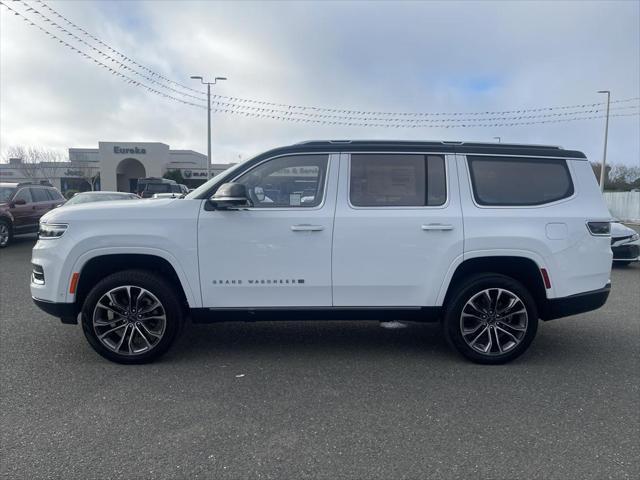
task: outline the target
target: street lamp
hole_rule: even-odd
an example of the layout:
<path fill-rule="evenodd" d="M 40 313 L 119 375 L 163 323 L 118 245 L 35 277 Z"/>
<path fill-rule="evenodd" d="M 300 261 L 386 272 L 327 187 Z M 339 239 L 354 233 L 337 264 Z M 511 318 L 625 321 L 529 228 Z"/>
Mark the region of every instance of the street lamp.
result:
<path fill-rule="evenodd" d="M 610 91 L 606 90 L 603 90 L 596 93 L 607 94 L 607 104 L 606 115 L 605 128 L 604 145 L 603 158 L 601 167 L 600 178 L 600 185 L 601 191 L 604 191 L 606 170 L 607 143 L 608 139 L 609 114 L 610 106 Z"/>
<path fill-rule="evenodd" d="M 495 139 L 499 142 L 497 143 L 501 143 L 501 137 L 499 136 L 494 136 L 493 139 Z"/>
<path fill-rule="evenodd" d="M 215 85 L 219 81 L 223 81 L 228 79 L 225 77 L 215 77 L 213 82 L 205 82 L 202 76 L 192 76 L 189 78 L 193 79 L 200 80 L 202 84 L 207 84 L 207 111 L 208 115 L 207 120 L 208 147 L 207 154 L 207 180 L 211 178 L 211 98 L 211 85 Z"/>

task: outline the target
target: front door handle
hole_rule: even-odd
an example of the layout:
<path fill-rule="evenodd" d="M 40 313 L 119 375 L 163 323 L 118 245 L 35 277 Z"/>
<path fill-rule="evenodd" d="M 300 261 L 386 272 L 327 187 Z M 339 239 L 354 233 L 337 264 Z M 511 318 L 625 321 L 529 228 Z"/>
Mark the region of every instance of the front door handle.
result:
<path fill-rule="evenodd" d="M 453 225 L 447 224 L 439 224 L 433 223 L 431 224 L 423 224 L 421 228 L 426 231 L 446 231 L 453 230 Z"/>
<path fill-rule="evenodd" d="M 302 231 L 322 231 L 324 228 L 324 226 L 320 225 L 300 224 L 298 225 L 293 225 L 291 226 L 291 230 L 295 232 Z"/>

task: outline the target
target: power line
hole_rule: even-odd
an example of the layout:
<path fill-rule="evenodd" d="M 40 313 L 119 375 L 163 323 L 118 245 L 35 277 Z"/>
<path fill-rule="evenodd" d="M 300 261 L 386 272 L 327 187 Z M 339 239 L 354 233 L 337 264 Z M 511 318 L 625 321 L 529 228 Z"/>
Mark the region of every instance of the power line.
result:
<path fill-rule="evenodd" d="M 25 6 L 28 8 L 27 12 L 31 11 L 34 14 L 40 17 L 43 21 L 48 22 L 53 26 L 59 29 L 63 32 L 72 37 L 77 41 L 88 47 L 90 50 L 94 51 L 118 65 L 123 69 L 131 72 L 150 82 L 175 93 L 181 95 L 197 100 L 203 101 L 203 99 L 185 92 L 183 92 L 165 84 L 140 72 L 135 68 L 130 67 L 116 58 L 95 47 L 88 42 L 66 29 L 22 0 L 18 0 Z"/>
<path fill-rule="evenodd" d="M 506 117 L 497 117 L 490 119 L 482 119 L 482 121 L 494 121 L 494 123 L 475 123 L 481 119 L 443 119 L 429 120 L 433 124 L 425 125 L 426 120 L 418 121 L 408 124 L 397 121 L 393 123 L 388 122 L 367 121 L 362 119 L 355 121 L 346 121 L 340 117 L 335 120 L 301 117 L 299 112 L 286 115 L 276 114 L 283 113 L 279 110 L 248 106 L 240 108 L 236 105 L 222 102 L 211 102 L 220 108 L 212 108 L 213 112 L 232 114 L 251 118 L 268 119 L 308 124 L 396 128 L 422 128 L 426 126 L 434 128 L 460 128 L 514 126 L 563 122 L 603 118 L 603 115 L 592 115 L 602 110 L 596 109 L 582 111 L 558 113 L 537 116 L 533 115 L 510 118 Z M 169 95 L 114 69 L 103 62 L 77 48 L 49 31 L 22 14 L 0 1 L 0 3 L 22 19 L 80 55 L 112 73 L 128 83 L 144 88 L 150 92 L 171 100 L 192 106 L 205 109 L 206 105 L 198 104 Z M 530 120 L 535 118 L 555 116 L 564 115 L 565 118 L 538 120 Z M 640 112 L 635 113 L 619 114 L 610 115 L 614 117 L 637 116 Z M 639 108 L 634 106 L 618 108 Z M 459 121 L 464 121 L 467 123 L 454 123 Z"/>
<path fill-rule="evenodd" d="M 23 20 L 33 26 L 39 29 L 44 33 L 88 60 L 92 61 L 99 66 L 108 70 L 113 74 L 128 82 L 127 83 L 142 87 L 151 92 L 169 99 L 185 104 L 201 108 L 206 109 L 206 105 L 198 104 L 169 95 L 133 78 L 114 69 L 110 66 L 90 55 L 72 45 L 45 28 L 35 23 L 30 19 L 24 15 L 8 6 L 6 3 L 0 1 L 1 4 L 14 13 L 14 15 L 22 17 Z"/>
<path fill-rule="evenodd" d="M 198 93 L 206 96 L 204 92 L 193 88 L 170 79 L 139 63 L 115 49 L 95 36 L 90 33 L 55 10 L 42 0 L 35 0 L 39 3 L 53 14 L 89 38 L 106 48 L 114 54 L 131 63 L 150 74 L 159 78 L 169 83 L 180 87 L 186 90 Z"/>
<path fill-rule="evenodd" d="M 605 108 L 594 108 L 569 112 L 557 112 L 545 114 L 487 117 L 423 119 L 425 118 L 416 119 L 375 117 L 360 117 L 342 116 L 327 114 L 318 114 L 302 112 L 286 111 L 275 109 L 251 106 L 240 106 L 229 103 L 217 101 L 212 101 L 212 105 L 216 105 L 222 108 L 231 108 L 241 111 L 248 110 L 260 113 L 275 114 L 293 118 L 298 117 L 307 117 L 319 119 L 333 119 L 345 121 L 356 121 L 397 123 L 418 124 L 475 122 L 502 120 L 520 120 L 569 116 L 581 114 L 591 114 L 605 111 Z M 618 110 L 639 109 L 640 105 L 632 105 L 630 106 L 622 106 L 610 108 L 612 110 Z"/>
<path fill-rule="evenodd" d="M 597 103 L 578 104 L 562 106 L 554 106 L 497 111 L 461 112 L 390 112 L 341 109 L 270 102 L 259 100 L 213 94 L 212 97 L 228 105 L 236 104 L 243 107 L 247 104 L 282 108 L 293 111 L 301 110 L 303 112 L 311 111 L 318 112 L 330 112 L 334 114 L 349 114 L 349 117 L 334 115 L 335 118 L 341 117 L 345 119 L 358 119 L 358 117 L 376 115 L 392 117 L 471 116 L 512 114 L 517 116 L 527 113 L 562 110 L 588 109 L 605 104 L 603 102 Z M 152 75 L 177 86 L 204 96 L 204 92 L 192 88 L 170 79 L 139 63 L 115 49 L 55 10 L 42 0 L 36 0 L 53 14 L 82 33 L 118 56 L 128 61 Z M 622 103 L 640 100 L 640 96 L 626 99 L 616 100 L 610 103 Z M 200 98 L 181 92 L 170 87 L 162 86 L 176 93 L 200 100 Z M 112 60 L 117 62 L 125 68 L 140 75 L 138 72 L 109 56 Z M 161 85 L 163 84 L 145 76 L 146 80 Z M 91 45 L 86 44 L 103 55 L 107 55 Z M 31 9 L 38 12 L 23 1 L 19 0 Z M 314 117 L 318 118 L 332 118 L 330 117 Z M 37 13 L 46 18 L 41 12 Z M 63 29 L 66 33 L 72 34 Z"/>

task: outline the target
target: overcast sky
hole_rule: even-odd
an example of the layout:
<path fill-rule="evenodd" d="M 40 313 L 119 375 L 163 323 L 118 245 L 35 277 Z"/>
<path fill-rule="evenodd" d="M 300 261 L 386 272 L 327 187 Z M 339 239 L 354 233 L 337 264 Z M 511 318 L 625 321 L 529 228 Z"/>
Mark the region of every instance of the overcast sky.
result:
<path fill-rule="evenodd" d="M 218 94 L 290 104 L 373 111 L 412 112 L 464 112 L 491 111 L 600 102 L 606 98 L 595 91 L 611 89 L 613 100 L 640 97 L 640 1 L 565 2 L 290 2 L 105 2 L 52 1 L 49 5 L 90 33 L 141 64 L 180 83 L 198 87 L 189 75 L 226 76 L 230 79 L 213 87 Z M 37 145 L 65 150 L 69 147 L 96 147 L 99 141 L 161 141 L 177 149 L 191 149 L 206 153 L 206 111 L 169 100 L 129 84 L 67 48 L 0 6 L 0 147 L 4 150 L 11 145 Z M 438 128 L 375 128 L 301 124 L 218 113 L 213 115 L 213 156 L 216 163 L 246 158 L 268 148 L 309 139 L 353 138 L 490 141 L 500 135 L 504 142 L 547 143 L 584 151 L 593 160 L 601 160 L 604 119 L 510 127 Z M 612 117 L 609 141 L 609 161 L 640 166 L 640 116 Z M 40 19 L 19 2 L 1 0 L 75 45 L 82 45 Z M 32 7 L 51 16 L 40 3 L 31 3 Z M 611 111 L 614 113 L 638 113 L 637 108 Z M 638 106 L 638 101 L 613 106 Z"/>

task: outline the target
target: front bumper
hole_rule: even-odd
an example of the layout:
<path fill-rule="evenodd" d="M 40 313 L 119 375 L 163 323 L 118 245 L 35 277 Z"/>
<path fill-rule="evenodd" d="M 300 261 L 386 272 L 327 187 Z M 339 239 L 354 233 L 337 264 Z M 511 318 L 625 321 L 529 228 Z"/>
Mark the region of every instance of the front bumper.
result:
<path fill-rule="evenodd" d="M 598 309 L 606 303 L 612 285 L 609 282 L 604 288 L 596 290 L 558 298 L 548 299 L 542 307 L 540 313 L 540 318 L 544 320 L 550 320 L 578 314 Z"/>
<path fill-rule="evenodd" d="M 77 324 L 78 322 L 77 318 L 79 312 L 76 303 L 64 303 L 52 302 L 32 297 L 33 301 L 40 309 L 49 314 L 60 318 L 61 322 L 67 324 Z"/>
<path fill-rule="evenodd" d="M 635 242 L 637 243 L 619 245 L 611 248 L 613 253 L 613 261 L 638 261 L 640 258 L 640 242 Z"/>

